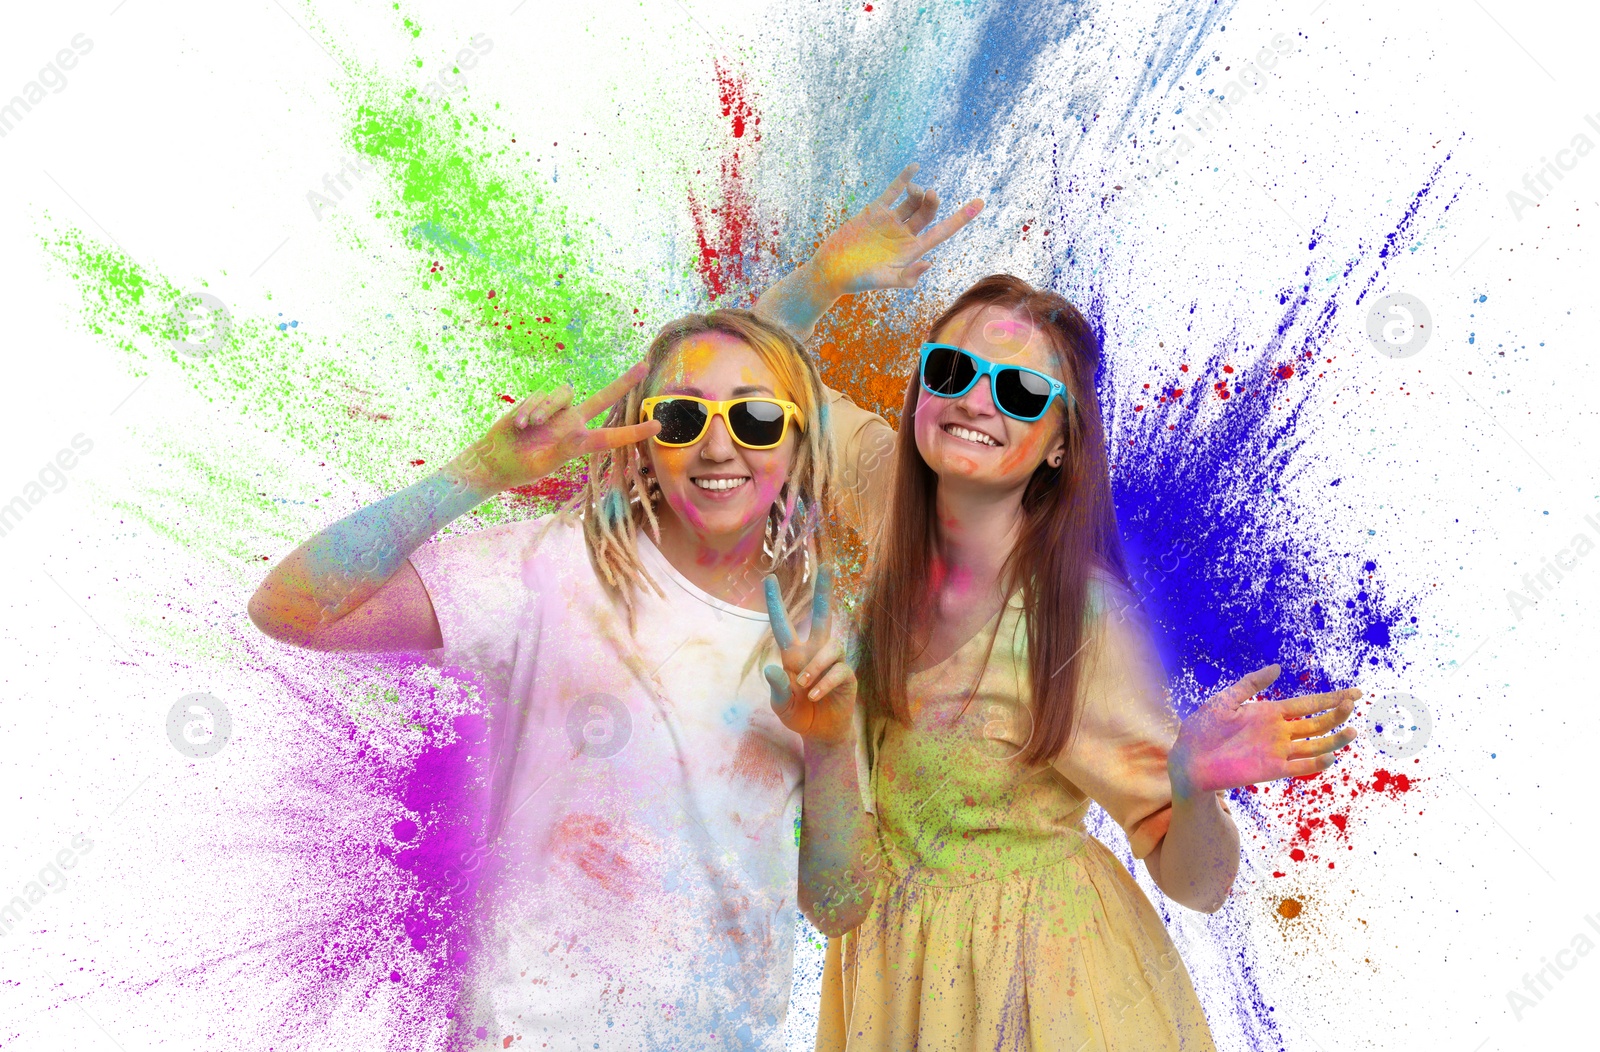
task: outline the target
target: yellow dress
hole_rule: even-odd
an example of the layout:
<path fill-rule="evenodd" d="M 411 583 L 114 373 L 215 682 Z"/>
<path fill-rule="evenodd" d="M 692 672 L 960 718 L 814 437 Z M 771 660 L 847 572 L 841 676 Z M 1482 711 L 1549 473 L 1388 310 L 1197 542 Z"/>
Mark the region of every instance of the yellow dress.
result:
<path fill-rule="evenodd" d="M 1077 657 L 1085 662 L 1076 736 L 1056 763 L 1025 767 L 1016 760 L 1032 729 L 1025 621 L 1019 596 L 948 660 L 908 679 L 912 726 L 886 720 L 867 729 L 882 855 L 875 900 L 861 927 L 828 943 L 817 1042 L 818 1052 L 952 1052 L 962 1050 L 1053 1052 L 1141 1052 L 1215 1049 L 1186 969 L 1154 908 L 1119 860 L 1082 828 L 1091 797 L 1123 827 L 1137 858 L 1148 856 L 1166 832 L 1171 812 L 1166 757 L 1178 729 L 1148 637 L 1111 596 L 1122 594 L 1096 578 L 1092 641 Z"/>

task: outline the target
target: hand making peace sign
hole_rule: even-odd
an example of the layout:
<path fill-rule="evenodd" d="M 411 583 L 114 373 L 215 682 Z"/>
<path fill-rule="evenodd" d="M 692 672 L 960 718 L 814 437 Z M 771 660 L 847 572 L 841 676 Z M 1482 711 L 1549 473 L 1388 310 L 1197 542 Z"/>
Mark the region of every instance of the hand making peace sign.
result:
<path fill-rule="evenodd" d="M 659 421 L 616 427 L 589 428 L 585 425 L 627 394 L 647 374 L 647 363 L 641 362 L 574 408 L 572 388 L 565 385 L 555 390 L 531 395 L 492 425 L 487 434 L 452 460 L 450 467 L 469 484 L 495 492 L 538 481 L 575 457 L 642 441 L 660 431 Z"/>
<path fill-rule="evenodd" d="M 808 740 L 830 745 L 847 743 L 853 732 L 853 718 L 856 701 L 856 677 L 840 646 L 831 636 L 833 577 L 831 568 L 824 566 L 817 572 L 808 638 L 799 642 L 786 614 L 777 577 L 770 575 L 765 579 L 766 598 L 775 640 L 781 654 L 782 666 L 768 664 L 763 670 L 772 692 L 772 707 L 784 725 Z"/>

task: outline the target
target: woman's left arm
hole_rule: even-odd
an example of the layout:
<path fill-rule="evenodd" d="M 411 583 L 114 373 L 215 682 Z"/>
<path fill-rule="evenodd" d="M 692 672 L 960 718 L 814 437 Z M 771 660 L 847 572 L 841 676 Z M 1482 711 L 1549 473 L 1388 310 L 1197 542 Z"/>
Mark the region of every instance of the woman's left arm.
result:
<path fill-rule="evenodd" d="M 1181 796 L 1175 789 L 1171 805 L 1170 823 L 1165 836 L 1144 859 L 1152 879 L 1168 898 L 1198 912 L 1214 913 L 1225 903 L 1238 870 L 1240 841 L 1237 828 L 1218 794 L 1209 792 Z"/>
<path fill-rule="evenodd" d="M 1119 583 L 1099 579 L 1089 637 L 1080 649 L 1078 726 L 1069 746 L 1054 764 L 1072 783 L 1098 802 L 1125 831 L 1135 857 L 1144 859 L 1153 880 L 1170 899 L 1196 911 L 1213 912 L 1224 904 L 1238 870 L 1240 837 L 1222 795 L 1229 788 L 1324 770 L 1334 762 L 1334 753 L 1355 738 L 1353 728 L 1331 734 L 1348 716 L 1361 692 L 1352 690 L 1272 702 L 1246 702 L 1276 680 L 1276 666 L 1254 672 L 1209 699 L 1181 724 L 1168 703 L 1165 674 L 1135 596 Z"/>
<path fill-rule="evenodd" d="M 808 639 L 799 641 L 788 621 L 776 577 L 766 578 L 766 595 L 774 636 L 784 664 L 765 667 L 773 707 L 780 720 L 803 738 L 804 776 L 798 886 L 799 905 L 809 920 L 826 935 L 839 936 L 859 926 L 872 902 L 875 888 L 876 818 L 864 807 L 857 758 L 856 682 L 854 672 L 831 633 L 832 573 L 826 566 L 817 573 Z"/>
<path fill-rule="evenodd" d="M 1252 698 L 1276 681 L 1281 668 L 1275 664 L 1251 673 L 1204 702 L 1182 725 L 1167 762 L 1173 797 L 1171 819 L 1165 838 L 1146 858 L 1152 878 L 1170 898 L 1198 911 L 1213 912 L 1224 903 L 1238 868 L 1238 832 L 1221 802 L 1221 793 L 1235 787 L 1315 774 L 1334 765 L 1336 752 L 1354 740 L 1358 733 L 1352 726 L 1341 729 L 1363 692 L 1355 688 L 1276 701 L 1251 702 Z"/>

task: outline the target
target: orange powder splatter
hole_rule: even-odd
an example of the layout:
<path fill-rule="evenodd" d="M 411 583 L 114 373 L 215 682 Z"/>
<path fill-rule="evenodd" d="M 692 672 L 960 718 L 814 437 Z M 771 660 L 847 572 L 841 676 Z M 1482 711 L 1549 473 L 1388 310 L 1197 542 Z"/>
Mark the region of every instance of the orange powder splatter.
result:
<path fill-rule="evenodd" d="M 895 307 L 886 296 L 867 294 L 844 297 L 817 327 L 824 383 L 850 396 L 857 404 L 883 416 L 892 426 L 896 426 L 904 401 L 906 387 L 915 366 L 917 352 L 928 329 L 943 308 L 919 298 L 905 308 Z"/>

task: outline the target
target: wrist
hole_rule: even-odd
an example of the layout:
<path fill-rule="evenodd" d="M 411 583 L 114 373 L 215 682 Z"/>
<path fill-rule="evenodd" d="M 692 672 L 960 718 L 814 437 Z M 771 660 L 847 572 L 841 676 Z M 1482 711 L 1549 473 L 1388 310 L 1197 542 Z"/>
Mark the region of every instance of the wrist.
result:
<path fill-rule="evenodd" d="M 497 475 L 486 453 L 491 451 L 489 438 L 485 438 L 461 451 L 458 455 L 445 464 L 434 476 L 456 496 L 478 498 L 473 504 L 489 499 L 508 487 Z"/>
<path fill-rule="evenodd" d="M 797 277 L 803 286 L 808 300 L 821 314 L 825 314 L 838 300 L 852 292 L 844 278 L 844 269 L 828 252 L 825 246 L 813 257 L 800 266 L 797 272 Z"/>
<path fill-rule="evenodd" d="M 1186 755 L 1175 751 L 1168 757 L 1168 772 L 1172 798 L 1174 807 L 1193 803 L 1201 794 L 1196 788 L 1194 774 L 1191 770 Z"/>
<path fill-rule="evenodd" d="M 448 521 L 463 514 L 499 493 L 504 487 L 497 485 L 458 462 L 459 458 L 444 466 L 425 482 L 433 502 L 434 518 Z"/>
<path fill-rule="evenodd" d="M 832 740 L 810 737 L 802 737 L 805 762 L 808 768 L 824 769 L 849 764 L 853 769 L 855 758 L 854 740 L 852 735 L 846 735 L 837 740 Z"/>

